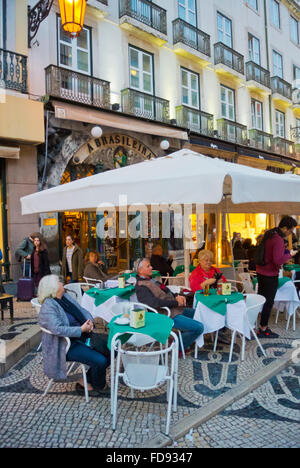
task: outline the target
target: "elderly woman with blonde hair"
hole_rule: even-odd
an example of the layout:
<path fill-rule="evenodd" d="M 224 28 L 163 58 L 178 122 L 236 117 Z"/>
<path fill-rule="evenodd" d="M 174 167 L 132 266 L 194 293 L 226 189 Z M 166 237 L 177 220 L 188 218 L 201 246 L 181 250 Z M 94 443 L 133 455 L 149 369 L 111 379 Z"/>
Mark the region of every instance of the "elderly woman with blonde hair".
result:
<path fill-rule="evenodd" d="M 89 366 L 89 370 L 87 374 L 88 388 L 90 396 L 97 396 L 108 393 L 108 389 L 106 386 L 106 369 L 109 364 L 109 353 L 100 336 L 91 334 L 94 327 L 93 318 L 88 311 L 83 308 L 69 295 L 65 293 L 63 285 L 56 275 L 48 275 L 41 279 L 38 290 L 38 299 L 41 305 L 38 321 L 41 327 L 52 333 L 43 333 L 42 338 L 42 346 L 44 369 L 45 374 L 50 378 L 55 380 L 66 379 L 67 375 L 67 361 L 78 362 Z M 81 381 L 76 384 L 76 390 L 80 395 L 84 394 L 83 382 Z M 70 349 L 66 355 L 66 341 L 64 337 L 70 338 L 71 344 Z M 92 342 L 91 346 L 88 346 L 88 341 Z"/>
<path fill-rule="evenodd" d="M 212 266 L 214 258 L 213 253 L 208 250 L 203 250 L 198 253 L 199 264 L 195 270 L 191 274 L 189 280 L 192 291 L 195 292 L 199 290 L 204 289 L 207 284 L 211 287 L 216 287 L 218 281 L 226 282 L 226 278 L 222 274 L 220 270 Z"/>

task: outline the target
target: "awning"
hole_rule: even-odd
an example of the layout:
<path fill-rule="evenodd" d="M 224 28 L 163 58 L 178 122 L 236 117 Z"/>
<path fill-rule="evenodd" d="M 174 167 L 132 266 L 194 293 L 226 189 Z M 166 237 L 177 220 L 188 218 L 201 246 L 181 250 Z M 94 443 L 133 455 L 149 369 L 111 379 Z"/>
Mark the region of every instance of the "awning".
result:
<path fill-rule="evenodd" d="M 89 123 L 91 124 L 110 127 L 118 129 L 127 130 L 147 134 L 169 138 L 173 138 L 188 141 L 188 135 L 186 131 L 170 126 L 144 121 L 119 114 L 101 110 L 93 109 L 57 101 L 51 101 L 55 110 L 55 118 L 70 120 Z"/>
<path fill-rule="evenodd" d="M 19 159 L 20 157 L 20 148 L 16 147 L 12 147 L 0 146 L 0 158 L 15 159 Z"/>

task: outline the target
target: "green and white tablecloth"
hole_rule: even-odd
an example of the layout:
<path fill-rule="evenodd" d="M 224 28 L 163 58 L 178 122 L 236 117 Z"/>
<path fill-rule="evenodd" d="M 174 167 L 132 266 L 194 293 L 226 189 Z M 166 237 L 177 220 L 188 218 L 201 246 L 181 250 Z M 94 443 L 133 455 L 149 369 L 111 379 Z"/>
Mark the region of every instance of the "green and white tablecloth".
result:
<path fill-rule="evenodd" d="M 116 296 L 126 300 L 129 300 L 131 296 L 135 291 L 135 290 L 134 286 L 130 285 L 125 288 L 117 288 L 103 289 L 93 288 L 87 291 L 86 292 L 85 294 L 94 298 L 94 302 L 96 307 L 102 304 L 107 301 L 114 296 Z"/>
<path fill-rule="evenodd" d="M 124 273 L 120 276 L 125 278 L 125 282 L 126 281 L 131 277 L 135 277 L 134 278 L 138 275 L 137 274 L 136 272 L 133 272 L 129 273 Z M 152 273 L 152 278 L 155 278 L 161 276 L 160 272 L 156 270 L 153 270 Z"/>
<path fill-rule="evenodd" d="M 217 294 L 217 290 L 211 288 L 209 296 L 204 296 L 204 294 L 200 292 L 196 292 L 195 296 L 197 305 L 199 301 L 208 308 L 221 315 L 225 316 L 227 311 L 227 304 L 234 304 L 244 299 L 243 294 L 236 292 L 234 292 L 230 295 L 225 296 Z"/>
<path fill-rule="evenodd" d="M 196 340 L 198 347 L 202 347 L 204 344 L 204 334 L 216 332 L 226 326 L 232 330 L 236 330 L 248 338 L 250 338 L 250 329 L 246 314 L 246 305 L 244 297 L 241 293 L 233 293 L 228 296 L 217 295 L 217 291 L 212 290 L 210 296 L 205 296 L 199 292 L 196 292 L 194 300 L 195 313 L 194 318 L 202 323 L 204 327 L 204 333 Z"/>
<path fill-rule="evenodd" d="M 111 349 L 111 342 L 115 334 L 120 333 L 127 333 L 121 339 L 122 343 L 126 342 L 130 337 L 132 333 L 140 333 L 149 336 L 154 339 L 163 344 L 165 344 L 172 330 L 174 323 L 172 319 L 162 314 L 158 314 L 149 312 L 145 312 L 145 326 L 137 329 L 130 327 L 130 325 L 119 325 L 114 322 L 119 317 L 114 317 L 108 325 L 109 330 L 108 343 L 108 348 Z"/>
<path fill-rule="evenodd" d="M 284 265 L 284 270 L 290 272 L 290 271 L 294 271 L 299 272 L 300 270 L 300 265 L 298 264 L 288 264 Z"/>
<path fill-rule="evenodd" d="M 184 265 L 178 265 L 175 269 L 173 275 L 174 276 L 178 276 L 176 275 L 180 274 L 184 272 Z M 189 268 L 190 273 L 193 272 L 196 267 L 192 265 L 190 265 Z"/>

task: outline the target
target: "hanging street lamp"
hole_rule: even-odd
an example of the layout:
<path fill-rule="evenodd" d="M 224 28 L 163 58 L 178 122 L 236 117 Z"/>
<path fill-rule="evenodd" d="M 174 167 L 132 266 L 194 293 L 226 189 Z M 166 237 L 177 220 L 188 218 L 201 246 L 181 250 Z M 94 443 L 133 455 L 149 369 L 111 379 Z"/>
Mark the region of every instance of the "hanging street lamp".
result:
<path fill-rule="evenodd" d="M 87 0 L 59 0 L 60 12 L 63 30 L 73 38 L 78 37 L 83 27 Z M 31 47 L 31 44 L 38 31 L 40 25 L 48 16 L 52 7 L 54 0 L 41 0 L 33 7 L 28 9 L 28 46 Z"/>
<path fill-rule="evenodd" d="M 69 36 L 73 38 L 78 37 L 83 27 L 84 20 L 87 0 L 59 0 L 59 4 L 61 17 L 62 27 Z"/>

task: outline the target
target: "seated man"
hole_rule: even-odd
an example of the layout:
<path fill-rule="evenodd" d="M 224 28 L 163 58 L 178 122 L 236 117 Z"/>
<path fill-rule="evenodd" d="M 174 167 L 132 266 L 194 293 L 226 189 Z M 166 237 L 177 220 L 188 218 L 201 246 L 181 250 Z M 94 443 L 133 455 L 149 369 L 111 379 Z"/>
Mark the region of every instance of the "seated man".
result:
<path fill-rule="evenodd" d="M 182 334 L 183 346 L 186 351 L 192 344 L 203 332 L 203 325 L 199 321 L 193 320 L 195 310 L 186 308 L 186 301 L 185 297 L 179 295 L 175 295 L 165 286 L 159 282 L 152 279 L 152 267 L 148 259 L 142 259 L 137 266 L 137 272 L 138 274 L 135 288 L 138 301 L 156 309 L 163 307 L 168 307 L 171 311 L 171 317 L 174 321 L 174 327 L 183 332 Z"/>

